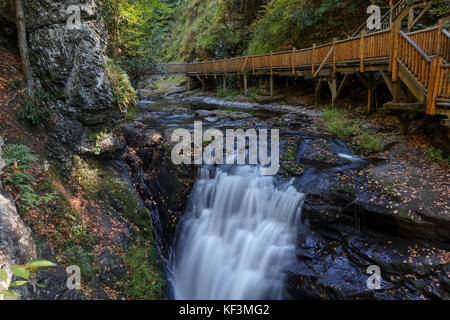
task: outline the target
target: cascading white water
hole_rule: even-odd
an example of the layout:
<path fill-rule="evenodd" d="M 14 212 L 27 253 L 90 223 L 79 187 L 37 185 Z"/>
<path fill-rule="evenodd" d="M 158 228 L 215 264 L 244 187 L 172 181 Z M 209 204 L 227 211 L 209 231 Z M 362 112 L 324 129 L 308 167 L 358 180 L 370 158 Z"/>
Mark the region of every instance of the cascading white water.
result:
<path fill-rule="evenodd" d="M 202 168 L 199 179 L 195 186 L 191 197 L 189 209 L 179 231 L 178 239 L 172 259 L 169 279 L 172 285 L 175 299 L 238 300 L 281 299 L 284 288 L 284 268 L 295 259 L 295 244 L 304 196 L 288 183 L 277 187 L 275 177 L 259 176 L 259 168 L 248 166 L 234 166 L 216 169 L 214 177 L 210 178 L 208 169 Z"/>

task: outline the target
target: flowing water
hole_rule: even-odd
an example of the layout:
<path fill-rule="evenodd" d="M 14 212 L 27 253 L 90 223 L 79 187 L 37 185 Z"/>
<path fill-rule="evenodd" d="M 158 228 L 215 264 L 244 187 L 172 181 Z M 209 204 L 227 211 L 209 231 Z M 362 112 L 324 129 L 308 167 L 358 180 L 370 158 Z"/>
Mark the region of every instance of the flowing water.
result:
<path fill-rule="evenodd" d="M 224 166 L 216 169 L 200 168 L 200 177 L 194 188 L 186 216 L 178 233 L 178 239 L 172 259 L 169 279 L 172 285 L 175 299 L 225 299 L 282 299 L 284 290 L 284 271 L 295 257 L 295 246 L 304 196 L 293 188 L 289 182 L 278 184 L 275 177 L 260 176 L 258 167 L 244 166 Z"/>

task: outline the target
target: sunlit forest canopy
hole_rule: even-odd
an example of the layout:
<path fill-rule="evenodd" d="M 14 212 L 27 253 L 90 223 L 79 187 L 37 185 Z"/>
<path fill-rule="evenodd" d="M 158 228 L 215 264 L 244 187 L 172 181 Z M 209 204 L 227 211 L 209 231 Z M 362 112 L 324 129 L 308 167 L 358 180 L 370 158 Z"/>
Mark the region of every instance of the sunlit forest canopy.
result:
<path fill-rule="evenodd" d="M 251 54 L 259 54 L 295 48 L 304 48 L 313 44 L 331 41 L 334 37 L 345 38 L 359 27 L 368 16 L 366 12 L 368 5 L 375 4 L 380 6 L 384 15 L 389 8 L 389 0 L 368 1 L 364 0 L 103 0 L 102 9 L 102 16 L 108 32 L 108 55 L 121 63 L 123 68 L 132 73 L 136 73 L 155 61 L 170 62 L 179 61 L 200 61 Z M 436 1 L 436 6 L 428 13 L 434 21 L 444 15 L 446 3 L 442 1 Z"/>

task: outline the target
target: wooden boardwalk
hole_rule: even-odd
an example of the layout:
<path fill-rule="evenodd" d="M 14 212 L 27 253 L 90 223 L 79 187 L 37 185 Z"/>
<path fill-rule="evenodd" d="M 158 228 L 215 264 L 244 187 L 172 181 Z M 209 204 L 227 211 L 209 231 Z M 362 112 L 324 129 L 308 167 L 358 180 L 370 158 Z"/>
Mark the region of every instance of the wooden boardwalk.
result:
<path fill-rule="evenodd" d="M 450 33 L 443 28 L 443 20 L 438 26 L 414 32 L 402 32 L 402 19 L 406 16 L 405 11 L 410 13 L 418 4 L 428 6 L 428 2 L 403 0 L 390 10 L 400 17 L 391 24 L 385 22 L 386 30 L 370 33 L 363 29 L 359 35 L 342 40 L 334 39 L 334 42 L 303 49 L 293 49 L 289 51 L 193 63 L 182 63 L 164 64 L 165 72 L 193 76 L 201 80 L 210 77 L 223 77 L 225 86 L 225 77 L 239 75 L 244 78 L 244 88 L 247 89 L 247 75 L 263 75 L 270 76 L 270 91 L 273 95 L 273 75 L 302 77 L 316 81 L 316 92 L 318 93 L 322 82 L 328 82 L 332 95 L 333 104 L 339 95 L 348 76 L 354 74 L 362 81 L 369 91 L 369 111 L 374 113 L 373 94 L 378 84 L 371 75 L 375 72 L 380 73 L 393 97 L 393 101 L 385 105 L 383 109 L 406 110 L 434 115 L 439 114 L 450 117 L 450 87 L 449 83 L 450 65 Z"/>

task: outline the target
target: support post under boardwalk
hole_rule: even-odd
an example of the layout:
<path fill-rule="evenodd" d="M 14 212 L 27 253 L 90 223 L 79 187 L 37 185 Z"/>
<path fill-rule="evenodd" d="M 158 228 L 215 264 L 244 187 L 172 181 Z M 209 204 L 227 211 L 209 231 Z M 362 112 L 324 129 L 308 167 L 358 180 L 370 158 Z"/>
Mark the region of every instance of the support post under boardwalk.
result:
<path fill-rule="evenodd" d="M 400 81 L 396 81 L 394 82 L 393 83 L 393 101 L 394 103 L 398 103 L 400 101 L 401 89 L 401 85 Z"/>
<path fill-rule="evenodd" d="M 206 92 L 206 82 L 207 78 L 205 77 L 202 82 L 202 91 L 205 92 Z"/>
<path fill-rule="evenodd" d="M 371 114 L 372 114 L 376 112 L 376 109 L 374 95 L 375 88 L 371 86 L 372 87 L 368 88 L 368 113 Z"/>
<path fill-rule="evenodd" d="M 270 96 L 273 97 L 274 86 L 273 79 L 273 74 L 271 74 L 270 77 Z"/>
<path fill-rule="evenodd" d="M 223 91 L 227 90 L 226 89 L 226 78 L 227 77 L 223 76 Z"/>
<path fill-rule="evenodd" d="M 332 107 L 336 106 L 335 105 L 335 102 L 337 98 L 337 79 L 335 78 L 333 79 L 328 81 L 329 86 L 332 94 Z"/>
<path fill-rule="evenodd" d="M 319 101 L 320 95 L 319 97 L 320 92 L 321 84 L 322 86 L 322 82 L 323 81 L 319 80 L 316 82 L 315 93 L 315 106 L 318 107 L 319 105 Z"/>
<path fill-rule="evenodd" d="M 247 75 L 245 72 L 243 77 L 244 85 L 244 93 L 246 96 L 248 91 L 247 89 L 248 85 L 247 80 Z"/>

